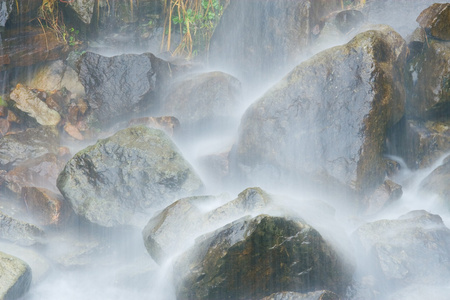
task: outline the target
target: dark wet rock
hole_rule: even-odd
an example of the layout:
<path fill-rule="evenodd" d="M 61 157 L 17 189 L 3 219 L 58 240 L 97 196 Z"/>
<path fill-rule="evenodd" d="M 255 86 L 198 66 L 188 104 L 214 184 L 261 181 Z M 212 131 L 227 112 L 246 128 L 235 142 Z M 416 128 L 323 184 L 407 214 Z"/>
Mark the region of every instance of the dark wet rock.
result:
<path fill-rule="evenodd" d="M 61 121 L 61 117 L 58 112 L 54 110 L 49 108 L 47 104 L 39 98 L 32 90 L 25 86 L 18 84 L 15 89 L 11 92 L 10 97 L 14 102 L 17 108 L 26 113 L 31 117 L 35 119 L 40 125 L 47 126 L 56 126 Z"/>
<path fill-rule="evenodd" d="M 407 110 L 409 115 L 423 119 L 427 119 L 444 116 L 447 116 L 450 111 L 450 42 L 447 42 L 429 39 L 425 48 L 421 54 L 418 54 L 417 58 L 411 62 L 413 85 L 411 96 L 407 104 Z"/>
<path fill-rule="evenodd" d="M 236 219 L 246 214 L 256 213 L 265 207 L 268 203 L 272 201 L 270 196 L 266 192 L 259 188 L 248 188 L 239 194 L 237 198 L 211 211 L 204 209 L 219 202 L 223 202 L 222 197 L 206 196 L 185 198 L 177 201 L 165 209 L 149 221 L 143 231 L 144 242 L 148 252 L 158 263 L 162 263 L 168 258 L 180 251 L 192 242 L 199 235 L 223 225 Z"/>
<path fill-rule="evenodd" d="M 334 293 L 329 291 L 321 290 L 322 291 L 318 291 L 302 294 L 303 293 L 291 292 L 279 292 L 263 298 L 260 300 L 339 300 L 341 299 L 338 295 Z"/>
<path fill-rule="evenodd" d="M 397 289 L 413 284 L 435 284 L 446 283 L 450 272 L 450 263 L 448 259 L 450 252 L 450 231 L 444 224 L 440 216 L 431 214 L 425 211 L 412 211 L 394 220 L 382 220 L 365 224 L 358 228 L 353 236 L 358 251 L 357 255 L 365 261 L 362 273 L 366 277 L 372 276 L 375 289 L 380 293 L 390 292 L 393 288 Z"/>
<path fill-rule="evenodd" d="M 450 3 L 435 3 L 426 9 L 418 16 L 417 21 L 423 29 L 424 29 L 432 36 L 438 39 L 450 41 L 450 28 L 448 25 L 450 22 Z"/>
<path fill-rule="evenodd" d="M 32 271 L 27 263 L 15 257 L 5 253 L 0 252 L 0 299 L 6 299 L 4 300 L 14 299 L 18 299 L 27 293 L 30 287 L 32 279 Z"/>
<path fill-rule="evenodd" d="M 420 27 L 418 27 L 411 35 L 406 38 L 410 52 L 408 58 L 412 58 L 423 53 L 423 51 L 426 44 L 427 46 L 427 38 L 426 33 L 424 29 Z"/>
<path fill-rule="evenodd" d="M 26 24 L 33 20 L 38 16 L 38 12 L 39 8 L 42 4 L 42 1 L 28 0 L 23 0 L 19 1 L 11 0 L 5 0 L 7 1 L 1 0 L 0 2 L 5 2 L 6 7 L 10 14 L 7 17 L 7 22 L 11 25 L 16 26 L 14 25 Z M 0 25 L 1 27 L 6 25 Z"/>
<path fill-rule="evenodd" d="M 29 159 L 38 157 L 48 153 L 58 153 L 59 141 L 59 135 L 55 128 L 48 126 L 41 126 L 43 127 L 30 128 L 22 132 L 7 135 L 1 138 L 0 139 L 0 168 L 8 171 L 16 167 L 23 162 Z"/>
<path fill-rule="evenodd" d="M 39 62 L 55 60 L 65 56 L 68 48 L 65 42 L 61 40 L 50 30 L 43 31 L 41 27 L 34 28 L 32 27 L 21 27 L 18 29 L 11 29 L 1 33 L 2 41 L 2 51 L 0 57 L 0 70 L 3 70 L 20 66 L 29 66 Z M 39 2 L 37 1 L 29 1 L 32 2 Z"/>
<path fill-rule="evenodd" d="M 95 53 L 87 52 L 81 56 L 78 66 L 79 70 L 79 78 L 85 89 L 87 102 L 91 108 L 90 123 L 102 127 L 109 125 L 114 121 L 117 121 L 132 114 L 139 114 L 149 109 L 158 107 L 159 95 L 164 88 L 170 78 L 172 70 L 176 71 L 176 67 L 156 57 L 150 53 L 138 55 L 136 54 L 127 54 L 111 57 L 105 57 Z"/>
<path fill-rule="evenodd" d="M 403 193 L 402 186 L 390 180 L 386 180 L 370 195 L 366 196 L 362 203 L 362 210 L 365 215 L 372 215 L 377 213 L 391 204 L 400 199 Z"/>
<path fill-rule="evenodd" d="M 178 258 L 174 265 L 174 276 L 177 289 L 177 297 L 181 299 L 217 299 L 221 298 L 240 299 L 257 299 L 276 292 L 286 291 L 305 292 L 323 289 L 331 290 L 337 293 L 343 293 L 351 281 L 352 270 L 327 243 L 316 230 L 303 222 L 264 215 L 260 215 L 254 218 L 245 217 L 223 227 L 214 232 L 198 238 L 194 246 L 187 252 Z"/>
<path fill-rule="evenodd" d="M 439 199 L 441 201 L 450 209 L 450 155 L 443 161 L 442 165 L 438 167 L 420 183 L 420 188 L 422 192 L 431 193 L 432 195 L 436 195 Z"/>
<path fill-rule="evenodd" d="M 39 157 L 30 159 L 25 161 L 4 175 L 3 177 L 6 183 L 6 187 L 12 192 L 17 195 L 20 195 L 23 187 L 28 186 L 36 186 L 49 188 L 54 191 L 58 191 L 56 187 L 56 180 L 59 174 L 62 170 L 64 168 L 65 162 L 59 158 L 55 153 L 48 153 Z"/>
<path fill-rule="evenodd" d="M 384 25 L 357 35 L 354 39 L 345 45 L 332 48 L 322 52 L 298 66 L 249 108 L 242 118 L 239 131 L 239 138 L 234 154 L 233 165 L 238 174 L 251 181 L 258 179 L 285 183 L 288 178 L 295 178 L 295 185 L 327 184 L 340 189 L 350 188 L 359 192 L 369 192 L 384 181 L 386 166 L 383 157 L 386 130 L 402 118 L 404 111 L 405 96 L 403 74 L 406 55 L 406 46 L 403 38 L 389 27 Z"/>
<path fill-rule="evenodd" d="M 172 137 L 179 131 L 180 123 L 178 119 L 172 116 L 164 116 L 162 117 L 144 117 L 130 120 L 127 126 L 145 125 L 149 127 L 163 130 L 167 134 Z"/>
<path fill-rule="evenodd" d="M 361 11 L 355 10 L 345 10 L 336 14 L 335 19 L 334 17 L 334 22 L 339 30 L 343 33 L 345 34 L 353 30 L 356 31 L 358 30 L 360 26 L 364 23 L 364 16 Z"/>
<path fill-rule="evenodd" d="M 317 1 L 253 0 L 247 1 L 231 0 L 214 32 L 210 45 L 210 62 L 216 62 L 223 68 L 233 74 L 237 74 L 237 77 L 254 84 L 273 79 L 285 70 L 287 62 L 293 61 L 306 52 L 310 42 L 310 31 L 318 23 L 319 19 L 331 11 L 340 9 L 340 1 Z"/>
<path fill-rule="evenodd" d="M 432 121 L 402 120 L 391 129 L 388 135 L 387 149 L 389 153 L 403 158 L 408 167 L 414 170 L 420 168 L 424 168 L 429 167 L 434 164 L 437 160 L 450 150 L 450 121 Z"/>
<path fill-rule="evenodd" d="M 0 211 L 0 238 L 6 240 L 10 241 L 23 246 L 28 246 L 38 244 L 43 244 L 44 240 L 45 233 L 41 229 L 34 225 L 16 219 L 4 214 Z"/>
<path fill-rule="evenodd" d="M 192 132 L 198 132 L 206 126 L 209 128 L 213 127 L 224 126 L 227 121 L 234 120 L 240 104 L 241 84 L 239 80 L 232 76 L 221 72 L 211 72 L 196 75 L 192 75 L 171 87 L 167 95 L 163 101 L 161 109 L 163 114 L 175 116 L 181 122 L 181 130 L 192 137 Z"/>
<path fill-rule="evenodd" d="M 57 186 L 65 198 L 70 201 L 76 213 L 97 224 L 108 227 L 119 225 L 128 225 L 137 220 L 134 215 L 144 212 L 147 208 L 157 209 L 169 204 L 175 199 L 196 193 L 202 188 L 202 183 L 190 165 L 184 159 L 172 141 L 160 130 L 148 128 L 143 125 L 122 130 L 109 138 L 100 140 L 95 144 L 77 153 L 67 164 L 57 181 Z"/>
<path fill-rule="evenodd" d="M 72 211 L 70 205 L 59 193 L 55 193 L 47 189 L 40 187 L 22 187 L 22 197 L 25 202 L 28 212 L 38 225 L 43 226 L 60 226 L 69 222 Z"/>
<path fill-rule="evenodd" d="M 4 27 L 5 26 L 10 14 L 13 10 L 14 6 L 13 8 L 14 1 L 12 0 L 1 0 L 0 3 L 0 26 Z"/>

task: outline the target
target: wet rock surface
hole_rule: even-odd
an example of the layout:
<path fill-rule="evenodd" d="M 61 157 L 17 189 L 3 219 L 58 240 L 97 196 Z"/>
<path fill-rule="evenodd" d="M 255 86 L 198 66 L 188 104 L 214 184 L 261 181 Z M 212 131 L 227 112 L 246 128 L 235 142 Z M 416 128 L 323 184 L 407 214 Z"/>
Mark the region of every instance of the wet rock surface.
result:
<path fill-rule="evenodd" d="M 366 224 L 357 229 L 353 236 L 362 257 L 369 258 L 370 263 L 366 265 L 363 274 L 371 274 L 374 279 L 375 291 L 382 294 L 412 284 L 437 284 L 445 282 L 450 273 L 450 265 L 447 259 L 450 249 L 450 231 L 444 224 L 440 216 L 431 214 L 425 211 L 413 211 L 393 220 L 382 220 Z"/>
<path fill-rule="evenodd" d="M 170 64 L 156 57 L 152 53 L 138 55 L 134 54 L 127 54 L 111 57 L 106 57 L 90 52 L 86 52 L 80 59 L 78 66 L 80 80 L 85 89 L 87 102 L 92 109 L 90 118 L 90 122 L 100 127 L 104 127 L 129 116 L 133 113 L 138 115 L 151 108 L 156 109 L 159 105 L 159 94 L 168 82 L 171 75 L 171 71 Z M 172 68 L 176 71 L 176 66 Z"/>
<path fill-rule="evenodd" d="M 450 3 L 435 3 L 429 7 L 425 10 L 418 16 L 417 21 L 423 29 L 424 28 L 432 36 L 439 39 L 443 40 L 450 41 L 450 29 L 448 25 L 450 22 Z"/>
<path fill-rule="evenodd" d="M 97 224 L 108 227 L 119 225 L 126 225 L 132 223 L 134 214 L 141 212 L 150 207 L 154 209 L 168 204 L 175 199 L 180 197 L 198 192 L 202 188 L 202 183 L 192 168 L 184 159 L 174 144 L 162 131 L 141 126 L 121 130 L 110 138 L 99 140 L 96 144 L 77 153 L 67 164 L 57 181 L 57 186 L 65 198 L 70 201 L 76 213 Z"/>
<path fill-rule="evenodd" d="M 30 128 L 24 131 L 2 137 L 0 140 L 0 168 L 7 171 L 12 169 L 28 159 L 34 158 L 49 153 L 58 153 L 59 135 L 57 131 L 51 126 L 42 126 L 44 127 Z"/>
<path fill-rule="evenodd" d="M 285 292 L 275 293 L 269 296 L 263 298 L 260 300 L 339 300 L 340 298 L 338 295 L 332 292 L 328 291 L 325 291 L 321 290 L 323 291 L 318 291 L 302 294 L 303 293 L 289 292 Z"/>
<path fill-rule="evenodd" d="M 439 167 L 438 167 L 420 183 L 420 188 L 422 192 L 430 193 L 437 196 L 440 201 L 443 202 L 446 207 L 450 208 L 450 156 L 446 157 L 443 162 Z"/>
<path fill-rule="evenodd" d="M 212 196 L 191 197 L 178 200 L 153 218 L 149 220 L 143 231 L 144 242 L 148 252 L 158 263 L 162 263 L 168 258 L 176 254 L 194 241 L 197 236 L 212 228 L 216 228 L 234 220 L 244 215 L 258 212 L 265 208 L 272 200 L 271 196 L 259 188 L 248 188 L 239 194 L 237 198 L 210 211 L 206 211 L 207 207 L 224 201 L 220 196 L 216 197 Z"/>
<path fill-rule="evenodd" d="M 214 232 L 198 238 L 192 249 L 178 258 L 174 266 L 174 274 L 177 285 L 177 297 L 185 299 L 209 299 L 226 297 L 236 299 L 260 298 L 275 292 L 288 290 L 302 292 L 326 288 L 342 294 L 351 279 L 352 270 L 323 239 L 317 231 L 301 221 L 295 221 L 265 215 L 261 215 L 254 218 L 244 217 Z"/>
<path fill-rule="evenodd" d="M 30 268 L 28 264 L 21 260 L 15 257 L 5 253 L 0 252 L 0 299 L 17 299 L 27 293 L 30 287 L 32 278 L 32 273 Z"/>
<path fill-rule="evenodd" d="M 23 246 L 28 246 L 37 244 L 41 244 L 45 242 L 45 235 L 44 231 L 35 225 L 18 220 L 0 212 L 0 238 L 6 240 L 10 241 Z"/>
<path fill-rule="evenodd" d="M 344 46 L 335 47 L 320 53 L 298 66 L 274 87 L 254 103 L 242 117 L 235 156 L 236 170 L 249 179 L 268 176 L 274 180 L 283 181 L 285 175 L 294 176 L 304 182 L 309 180 L 347 186 L 359 192 L 372 189 L 383 181 L 385 173 L 385 166 L 382 156 L 387 128 L 399 121 L 404 112 L 405 92 L 403 85 L 403 72 L 406 56 L 406 46 L 404 40 L 388 26 L 382 26 L 375 30 L 370 30 L 360 34 Z"/>
<path fill-rule="evenodd" d="M 240 104 L 241 88 L 241 84 L 238 79 L 228 74 L 221 72 L 208 72 L 210 73 L 196 74 L 192 75 L 171 87 L 169 92 L 163 101 L 161 109 L 162 113 L 166 115 L 173 115 L 180 121 L 181 127 L 180 129 L 184 132 L 183 136 L 187 135 L 192 138 L 192 132 L 197 132 L 206 126 L 222 126 L 234 120 L 236 112 Z"/>

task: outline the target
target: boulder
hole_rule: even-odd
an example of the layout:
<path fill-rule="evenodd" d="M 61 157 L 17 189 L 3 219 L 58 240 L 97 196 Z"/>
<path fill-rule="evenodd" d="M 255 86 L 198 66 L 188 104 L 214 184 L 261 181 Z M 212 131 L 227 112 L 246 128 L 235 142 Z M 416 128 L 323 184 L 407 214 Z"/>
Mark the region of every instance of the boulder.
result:
<path fill-rule="evenodd" d="M 35 27 L 25 26 L 13 29 L 9 29 L 2 33 L 2 44 L 0 58 L 0 71 L 20 66 L 29 66 L 39 62 L 55 60 L 65 56 L 68 50 L 66 43 L 58 38 L 56 34 L 50 30 L 43 31 L 42 27 Z M 28 0 L 30 2 L 38 3 L 40 1 Z"/>
<path fill-rule="evenodd" d="M 418 17 L 417 20 L 421 27 L 425 29 L 432 37 L 443 40 L 450 41 L 450 29 L 448 25 L 450 22 L 450 3 L 435 3 L 423 11 L 421 13 Z"/>
<path fill-rule="evenodd" d="M 228 72 L 249 83 L 258 84 L 277 78 L 281 72 L 292 66 L 287 65 L 306 53 L 310 42 L 310 31 L 319 21 L 321 17 L 334 10 L 340 9 L 340 1 L 317 1 L 255 0 L 245 1 L 231 0 L 225 10 L 215 30 L 210 42 L 209 55 L 211 65 L 216 64 Z"/>
<path fill-rule="evenodd" d="M 21 221 L 11 217 L 1 212 L 0 213 L 0 238 L 6 240 L 10 241 L 23 246 L 29 246 L 37 244 L 43 244 L 44 240 L 45 233 L 38 227 L 32 224 Z"/>
<path fill-rule="evenodd" d="M 440 201 L 448 208 L 450 209 L 450 156 L 446 156 L 448 157 L 444 160 L 442 164 L 430 173 L 420 184 L 420 191 L 437 196 Z"/>
<path fill-rule="evenodd" d="M 387 153 L 401 157 L 408 167 L 413 170 L 430 167 L 440 158 L 450 150 L 450 122 L 445 120 L 433 120 L 425 121 L 410 119 L 404 119 L 394 126 L 389 132 L 387 140 Z"/>
<path fill-rule="evenodd" d="M 407 103 L 407 109 L 408 115 L 426 120 L 431 118 L 447 116 L 450 110 L 450 42 L 439 41 L 432 39 L 428 39 L 426 48 L 409 64 L 412 71 L 413 84 L 412 91 Z"/>
<path fill-rule="evenodd" d="M 122 130 L 109 138 L 103 139 L 79 152 L 67 163 L 57 180 L 57 186 L 65 198 L 70 201 L 76 213 L 97 224 L 108 227 L 119 225 L 128 225 L 135 221 L 134 214 L 142 213 L 147 209 L 157 209 L 169 204 L 178 198 L 196 193 L 202 188 L 202 183 L 190 165 L 182 156 L 171 140 L 160 130 L 148 128 L 143 125 Z"/>
<path fill-rule="evenodd" d="M 167 134 L 172 137 L 179 131 L 180 123 L 178 119 L 172 116 L 165 116 L 161 117 L 145 117 L 133 119 L 129 121 L 128 126 L 145 125 L 149 127 L 163 130 Z"/>
<path fill-rule="evenodd" d="M 27 160 L 17 166 L 2 176 L 6 183 L 6 187 L 12 192 L 17 195 L 20 195 L 23 187 L 30 186 L 46 187 L 54 191 L 58 191 L 56 187 L 56 180 L 59 174 L 62 170 L 64 168 L 65 162 L 60 159 L 55 153 L 48 153 L 41 156 Z"/>
<path fill-rule="evenodd" d="M 0 252 L 0 299 L 6 299 L 4 300 L 14 299 L 18 299 L 27 293 L 30 287 L 32 279 L 32 271 L 27 263 L 15 257 L 5 253 Z"/>
<path fill-rule="evenodd" d="M 57 111 L 50 109 L 46 103 L 37 97 L 36 93 L 35 93 L 30 89 L 25 86 L 18 84 L 15 89 L 11 92 L 10 97 L 15 103 L 17 108 L 26 113 L 31 117 L 35 119 L 40 125 L 47 126 L 56 126 L 61 121 L 61 117 Z"/>
<path fill-rule="evenodd" d="M 404 68 L 406 56 L 406 45 L 402 37 L 386 25 L 379 25 L 376 30 L 369 30 L 358 35 L 347 44 L 326 50 L 299 65 L 277 84 L 247 109 L 241 121 L 239 132 L 239 139 L 233 153 L 232 164 L 235 174 L 241 175 L 244 180 L 263 180 L 286 184 L 293 179 L 296 185 L 313 186 L 324 183 L 338 190 L 362 193 L 370 192 L 385 180 L 386 166 L 383 156 L 386 130 L 400 120 L 404 112 L 405 95 L 404 86 Z"/>
<path fill-rule="evenodd" d="M 14 1 L 12 0 L 1 0 L 0 3 L 0 26 L 3 27 L 5 26 L 11 12 L 13 11 L 14 7 L 13 8 Z"/>
<path fill-rule="evenodd" d="M 25 202 L 28 212 L 39 226 L 60 226 L 63 224 L 67 224 L 69 220 L 71 212 L 71 207 L 60 194 L 55 193 L 47 189 L 39 187 L 22 187 L 22 197 Z"/>
<path fill-rule="evenodd" d="M 69 7 L 73 10 L 80 20 L 87 25 L 91 23 L 91 20 L 94 12 L 96 1 L 94 0 L 73 0 L 67 2 Z"/>
<path fill-rule="evenodd" d="M 393 220 L 381 220 L 365 224 L 359 227 L 352 236 L 357 250 L 356 255 L 361 258 L 362 273 L 363 278 L 373 277 L 373 287 L 382 298 L 385 294 L 412 284 L 426 285 L 431 284 L 447 284 L 450 271 L 450 263 L 447 258 L 450 254 L 450 230 L 444 224 L 440 216 L 431 214 L 425 211 L 413 211 Z"/>
<path fill-rule="evenodd" d="M 341 33 L 346 34 L 350 32 L 351 31 L 355 31 L 355 33 L 364 22 L 364 16 L 362 12 L 357 10 L 349 9 L 351 10 L 345 10 L 338 13 L 336 15 L 334 19 L 334 22 L 336 26 L 341 32 Z"/>
<path fill-rule="evenodd" d="M 176 117 L 180 122 L 181 128 L 184 132 L 183 137 L 186 133 L 191 138 L 193 132 L 197 135 L 200 130 L 207 128 L 223 126 L 226 122 L 234 121 L 240 104 L 241 84 L 235 77 L 221 72 L 210 72 L 207 73 L 192 75 L 171 87 L 161 106 L 162 113 L 165 115 L 171 115 Z"/>
<path fill-rule="evenodd" d="M 149 53 L 139 55 L 135 54 L 126 54 L 110 57 L 105 57 L 95 53 L 87 52 L 81 56 L 78 64 L 79 76 L 81 82 L 85 89 L 88 105 L 92 108 L 90 118 L 90 123 L 101 127 L 105 127 L 116 121 L 134 114 L 142 113 L 149 109 L 158 107 L 159 95 L 164 88 L 172 74 L 172 70 L 176 72 L 176 67 L 160 59 Z"/>
<path fill-rule="evenodd" d="M 270 294 L 287 290 L 301 293 L 322 289 L 326 289 L 342 295 L 350 283 L 352 275 L 352 269 L 327 243 L 315 229 L 301 221 L 263 215 L 252 218 L 244 217 L 213 232 L 198 238 L 194 246 L 187 252 L 179 257 L 174 264 L 174 278 L 177 289 L 177 298 L 182 299 L 258 299 Z"/>
<path fill-rule="evenodd" d="M 188 245 L 192 244 L 195 238 L 207 231 L 213 230 L 247 214 L 259 212 L 262 209 L 271 201 L 271 197 L 265 192 L 259 188 L 248 188 L 239 194 L 237 198 L 217 208 L 207 212 L 204 207 L 209 207 L 224 200 L 220 197 L 206 196 L 185 198 L 177 201 L 149 220 L 143 231 L 144 242 L 147 250 L 154 260 L 161 264 L 169 258 L 182 251 Z"/>
<path fill-rule="evenodd" d="M 23 162 L 29 159 L 38 157 L 48 153 L 58 153 L 59 143 L 59 135 L 56 129 L 52 126 L 41 126 L 43 127 L 30 128 L 22 132 L 7 135 L 1 138 L 0 139 L 0 168 L 8 171 L 16 167 Z"/>
<path fill-rule="evenodd" d="M 379 212 L 401 198 L 402 194 L 403 196 L 402 186 L 388 179 L 383 182 L 372 194 L 365 197 L 362 202 L 362 213 L 366 215 L 371 215 L 375 214 Z"/>

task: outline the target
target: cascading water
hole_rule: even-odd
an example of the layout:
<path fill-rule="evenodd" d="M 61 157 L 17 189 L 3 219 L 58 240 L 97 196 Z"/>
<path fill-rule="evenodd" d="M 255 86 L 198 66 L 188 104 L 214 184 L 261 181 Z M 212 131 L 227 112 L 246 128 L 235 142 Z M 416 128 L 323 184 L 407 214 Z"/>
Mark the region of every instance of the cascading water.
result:
<path fill-rule="evenodd" d="M 279 127 L 262 122 L 255 131 L 263 134 L 252 136 L 244 120 L 256 120 L 273 106 L 284 104 L 276 97 L 289 97 L 298 90 L 292 89 L 285 94 L 276 94 L 288 83 L 312 70 L 320 75 L 321 69 L 314 62 L 321 62 L 315 55 L 319 51 L 349 42 L 358 32 L 357 27 L 339 35 L 327 20 L 335 16 L 343 1 L 335 1 L 319 15 L 323 1 L 301 1 L 301 6 L 291 1 L 232 1 L 227 8 L 239 15 L 225 13 L 211 44 L 208 67 L 197 69 L 179 81 L 185 83 L 187 78 L 203 79 L 200 75 L 216 71 L 223 71 L 236 77 L 243 85 L 233 83 L 215 94 L 235 102 L 235 90 L 241 89 L 240 103 L 235 103 L 230 117 L 221 119 L 221 111 L 232 110 L 225 105 L 211 106 L 210 112 L 220 121 L 205 117 L 197 124 L 189 118 L 201 108 L 190 110 L 189 116 L 179 114 L 194 125 L 174 139 L 180 151 L 201 176 L 206 187 L 194 197 L 179 200 L 178 196 L 165 203 L 145 208 L 128 223 L 124 222 L 116 227 L 103 224 L 101 217 L 84 216 L 68 222 L 64 227 L 49 231 L 44 245 L 29 249 L 7 242 L 0 242 L 0 251 L 14 255 L 27 262 L 35 274 L 30 291 L 20 299 L 176 299 L 180 299 L 180 285 L 194 299 L 181 275 L 187 263 L 197 267 L 188 274 L 196 277 L 192 286 L 197 287 L 207 279 L 218 287 L 221 282 L 195 265 L 198 253 L 189 249 L 197 248 L 199 253 L 212 252 L 222 246 L 213 232 L 231 231 L 248 226 L 258 234 L 259 224 L 276 227 L 278 220 L 258 219 L 258 225 L 250 225 L 261 214 L 296 220 L 300 218 L 309 225 L 291 236 L 286 236 L 267 250 L 286 244 L 305 233 L 303 245 L 315 242 L 325 249 L 323 242 L 313 238 L 316 229 L 331 247 L 326 250 L 332 257 L 343 256 L 342 261 L 326 261 L 339 276 L 333 277 L 323 270 L 322 276 L 331 278 L 324 287 L 340 293 L 341 299 L 446 299 L 450 288 L 450 280 L 444 277 L 450 274 L 450 241 L 448 231 L 450 215 L 445 203 L 424 187 L 424 178 L 449 164 L 445 159 L 450 153 L 443 153 L 429 166 L 415 170 L 398 155 L 403 152 L 389 148 L 383 153 L 397 171 L 388 178 L 402 187 L 402 197 L 379 205 L 375 200 L 356 198 L 352 189 L 334 187 L 344 184 L 367 187 L 350 174 L 356 154 L 344 162 L 333 157 L 343 143 L 361 143 L 349 135 L 337 139 L 315 138 L 327 130 L 313 121 L 326 110 L 310 110 L 318 115 L 307 115 L 308 124 L 294 122 L 295 130 L 289 131 L 289 120 L 282 120 Z M 368 22 L 388 24 L 405 38 L 418 26 L 414 19 L 433 1 L 374 1 L 365 1 L 360 8 Z M 358 65 L 345 62 L 341 65 L 342 73 L 329 62 L 328 66 L 329 85 L 323 85 L 319 93 L 345 92 L 343 88 L 332 86 L 335 82 L 350 82 L 353 90 L 348 94 L 366 98 L 364 82 L 376 79 L 361 77 L 361 86 L 350 81 L 333 81 L 363 67 L 364 57 Z M 330 160 L 319 167 L 332 177 L 330 189 L 325 185 L 321 174 L 296 172 L 305 165 L 307 171 L 315 168 L 321 156 L 308 152 L 316 150 L 324 147 L 323 156 Z M 359 113 L 364 107 L 348 113 L 333 105 L 334 99 L 322 104 L 335 109 L 326 120 Z M 290 140 L 268 138 L 283 136 L 286 132 L 307 141 L 307 145 L 294 145 Z M 295 41 L 280 32 L 287 23 L 301 32 Z M 230 294 L 209 294 L 213 299 L 232 299 L 236 296 L 235 284 L 229 286 Z M 122 122 L 105 130 L 100 136 L 104 138 L 125 127 Z M 87 147 L 86 142 L 75 142 L 69 139 L 73 154 Z M 229 238 L 230 244 L 250 233 L 237 230 Z M 302 113 L 294 100 L 289 108 L 289 116 Z M 332 122 L 333 126 L 353 129 L 354 124 L 343 124 L 346 120 Z M 141 154 L 121 149 L 128 157 L 141 161 Z M 120 146 L 114 145 L 101 154 L 105 160 Z M 15 216 L 15 208 L 7 206 L 5 201 L 0 210 Z M 406 55 L 406 48 L 389 40 L 398 48 L 397 58 Z M 298 290 L 306 293 L 316 290 L 315 282 Z M 212 84 L 220 85 L 225 76 L 218 72 Z M 147 58 L 133 57 L 137 61 L 136 70 L 147 62 Z M 177 109 L 166 105 L 159 113 L 174 112 L 176 117 Z M 209 272 L 219 269 L 225 273 L 236 266 L 219 266 Z M 164 99 L 183 96 L 169 90 Z M 313 271 L 311 267 L 296 274 L 299 278 Z M 310 82 L 301 92 L 313 90 L 316 82 Z M 120 49 L 106 48 L 106 54 L 121 53 Z M 332 48 L 336 57 L 348 48 Z M 93 52 L 103 54 L 100 44 L 94 44 Z M 105 182 L 111 178 L 106 167 L 103 171 Z M 355 198 L 369 206 L 365 212 Z M 341 281 L 349 286 L 343 290 L 338 286 Z M 268 106 L 256 106 L 262 98 Z M 204 251 L 205 242 L 215 246 Z M 254 292 L 260 300 L 257 281 Z M 113 68 L 115 61 L 107 61 L 109 68 Z M 378 230 L 390 229 L 388 236 Z M 124 188 L 116 193 L 132 193 Z M 233 23 L 234 29 L 226 27 L 227 22 Z M 272 123 L 283 113 L 281 108 Z M 274 127 L 278 132 L 263 132 Z M 168 187 L 160 196 L 171 193 Z M 437 282 L 434 272 L 443 277 Z M 351 280 L 345 277 L 347 271 L 352 274 Z M 396 35 L 390 31 L 385 40 Z M 307 67 L 293 68 L 303 62 Z M 367 150 L 361 146 L 358 155 Z M 396 185 L 390 185 L 390 196 Z M 277 292 L 291 292 L 287 283 L 287 289 Z M 135 70 L 126 69 L 125 73 L 130 74 Z M 235 252 L 236 262 L 241 255 Z M 114 222 L 122 222 L 120 215 Z M 260 149 L 253 145 L 264 144 Z M 193 95 L 202 93 L 195 89 Z M 305 107 L 313 104 L 302 102 Z M 382 190 L 378 197 L 385 197 Z M 24 221 L 33 222 L 28 216 Z M 260 273 L 259 264 L 254 266 Z"/>

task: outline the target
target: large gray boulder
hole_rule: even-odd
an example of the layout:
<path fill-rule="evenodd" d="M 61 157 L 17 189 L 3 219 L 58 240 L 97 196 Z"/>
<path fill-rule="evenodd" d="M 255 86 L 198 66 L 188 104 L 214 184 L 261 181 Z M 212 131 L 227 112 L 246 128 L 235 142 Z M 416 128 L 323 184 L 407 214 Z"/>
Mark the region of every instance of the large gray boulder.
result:
<path fill-rule="evenodd" d="M 0 239 L 6 240 L 23 246 L 29 246 L 39 244 L 43 244 L 45 241 L 45 232 L 38 227 L 32 224 L 19 220 L 4 213 L 0 211 Z"/>
<path fill-rule="evenodd" d="M 172 141 L 163 131 L 142 126 L 138 126 L 122 130 L 109 138 L 103 139 L 79 152 L 67 163 L 57 180 L 57 186 L 65 198 L 70 201 L 75 212 L 90 221 L 106 227 L 131 224 L 136 213 L 141 213 L 150 208 L 155 209 L 161 208 L 169 204 L 178 198 L 197 193 L 203 184 L 190 165 L 182 156 Z"/>
<path fill-rule="evenodd" d="M 86 97 L 88 103 L 91 108 L 90 123 L 101 127 L 109 125 L 113 122 L 134 114 L 142 113 L 146 109 L 158 107 L 159 94 L 168 81 L 176 67 L 160 59 L 149 53 L 139 55 L 135 54 L 126 54 L 110 57 L 105 57 L 94 53 L 88 52 L 82 55 L 78 63 L 79 77 L 81 82 L 85 89 Z"/>
<path fill-rule="evenodd" d="M 296 186 L 303 181 L 304 185 L 322 183 L 363 193 L 372 190 L 384 181 L 386 170 L 383 155 L 387 129 L 400 120 L 404 112 L 405 95 L 403 74 L 406 56 L 406 45 L 402 37 L 387 25 L 381 25 L 373 29 L 359 34 L 345 45 L 326 50 L 299 65 L 276 85 L 253 104 L 246 112 L 242 118 L 239 131 L 239 139 L 235 148 L 234 171 L 249 180 L 265 179 L 271 182 L 275 181 L 285 184 L 287 179 L 294 178 Z"/>
<path fill-rule="evenodd" d="M 21 260 L 15 257 L 2 252 L 0 252 L 0 299 L 9 300 L 17 299 L 21 297 L 28 292 L 31 284 L 32 278 L 32 272 L 28 264 Z"/>
<path fill-rule="evenodd" d="M 352 268 L 322 237 L 314 228 L 299 220 L 291 220 L 280 217 L 271 217 L 267 215 L 260 215 L 253 218 L 247 216 L 225 226 L 212 233 L 199 237 L 193 247 L 187 252 L 179 257 L 174 264 L 174 275 L 178 299 L 258 299 L 276 292 L 286 291 L 305 292 L 326 289 L 342 295 L 350 283 L 352 275 Z"/>
<path fill-rule="evenodd" d="M 450 262 L 448 258 L 450 254 L 450 230 L 444 224 L 440 216 L 431 214 L 425 211 L 413 211 L 393 220 L 381 220 L 365 224 L 359 227 L 352 236 L 357 249 L 356 255 L 361 259 L 361 270 L 362 278 L 373 278 L 372 289 L 382 297 L 386 293 L 414 284 L 422 285 L 435 284 L 447 284 L 450 273 Z"/>

